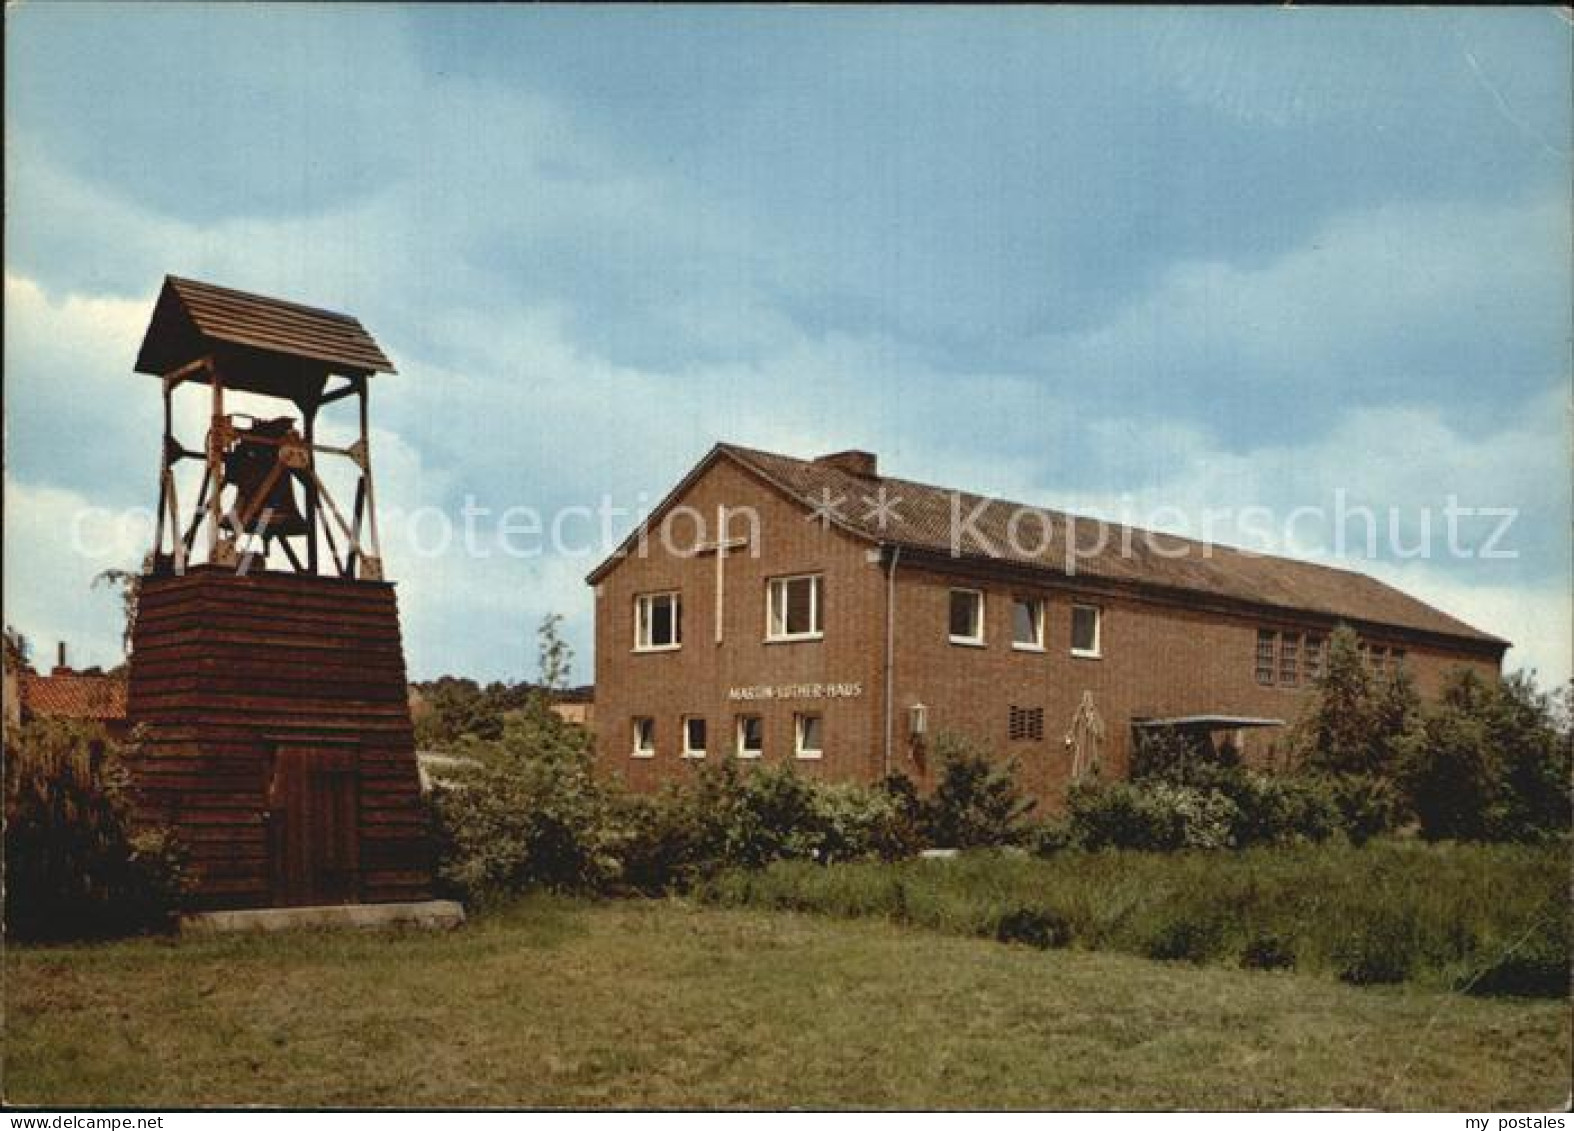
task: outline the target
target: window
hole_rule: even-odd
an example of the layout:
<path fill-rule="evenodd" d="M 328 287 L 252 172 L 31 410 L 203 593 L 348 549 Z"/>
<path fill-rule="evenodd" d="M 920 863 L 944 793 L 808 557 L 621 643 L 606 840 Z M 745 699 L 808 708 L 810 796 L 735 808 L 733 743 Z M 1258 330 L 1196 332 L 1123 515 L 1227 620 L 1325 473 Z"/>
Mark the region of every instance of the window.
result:
<path fill-rule="evenodd" d="M 707 732 L 706 721 L 703 717 L 688 716 L 683 719 L 683 741 L 682 756 L 686 758 L 703 758 L 706 753 Z"/>
<path fill-rule="evenodd" d="M 736 753 L 739 758 L 759 758 L 763 753 L 763 744 L 764 733 L 762 717 L 757 715 L 741 715 L 737 717 L 736 734 Z"/>
<path fill-rule="evenodd" d="M 1095 657 L 1100 656 L 1100 629 L 1101 611 L 1098 607 L 1089 605 L 1076 605 L 1072 607 L 1071 630 L 1071 652 L 1074 656 Z"/>
<path fill-rule="evenodd" d="M 1042 651 L 1044 647 L 1044 630 L 1045 604 L 1042 599 L 1017 597 L 1013 602 L 1013 626 L 1012 647 L 1019 650 Z"/>
<path fill-rule="evenodd" d="M 635 617 L 635 651 L 652 651 L 677 649 L 681 644 L 681 601 L 677 591 L 636 596 Z"/>
<path fill-rule="evenodd" d="M 1009 707 L 1008 722 L 1008 734 L 1011 741 L 1029 740 L 1038 741 L 1043 740 L 1044 709 L 1040 707 L 1029 708 L 1013 705 Z"/>
<path fill-rule="evenodd" d="M 1324 670 L 1324 655 L 1325 643 L 1322 637 L 1309 635 L 1304 639 L 1305 665 L 1306 677 L 1308 681 L 1315 681 L 1322 677 Z"/>
<path fill-rule="evenodd" d="M 1259 630 L 1257 639 L 1255 671 L 1257 683 L 1271 687 L 1275 682 L 1276 668 L 1275 663 L 1277 634 L 1269 630 Z"/>
<path fill-rule="evenodd" d="M 816 714 L 796 714 L 795 719 L 795 754 L 800 759 L 819 759 L 823 754 L 822 739 L 823 716 Z"/>
<path fill-rule="evenodd" d="M 1406 652 L 1402 649 L 1394 648 L 1390 654 L 1390 660 L 1394 674 L 1397 674 L 1400 667 L 1404 664 L 1406 657 Z"/>
<path fill-rule="evenodd" d="M 1279 635 L 1279 683 L 1284 686 L 1295 686 L 1299 679 L 1299 636 L 1287 633 Z"/>
<path fill-rule="evenodd" d="M 774 579 L 768 583 L 768 640 L 817 639 L 822 636 L 822 578 L 818 574 Z"/>
<path fill-rule="evenodd" d="M 949 637 L 952 643 L 979 645 L 984 644 L 984 626 L 983 615 L 984 597 L 982 591 L 967 589 L 952 589 L 950 593 L 949 616 Z"/>
<path fill-rule="evenodd" d="M 636 717 L 632 720 L 633 756 L 647 758 L 655 756 L 655 720 L 650 717 Z"/>

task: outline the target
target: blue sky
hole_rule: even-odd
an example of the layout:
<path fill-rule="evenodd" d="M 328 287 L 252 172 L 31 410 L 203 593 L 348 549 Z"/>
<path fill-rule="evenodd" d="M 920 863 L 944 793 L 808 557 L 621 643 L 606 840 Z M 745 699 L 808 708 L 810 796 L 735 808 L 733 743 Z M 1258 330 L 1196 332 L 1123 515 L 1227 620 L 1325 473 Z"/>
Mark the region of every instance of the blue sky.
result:
<path fill-rule="evenodd" d="M 154 498 L 157 386 L 130 369 L 161 276 L 178 273 L 356 312 L 397 360 L 400 375 L 377 379 L 373 402 L 383 509 L 591 505 L 605 495 L 632 510 L 658 496 L 718 438 L 803 454 L 865 446 L 893 473 L 1102 514 L 1265 505 L 1398 507 L 1407 541 L 1444 504 L 1516 509 L 1508 560 L 1382 557 L 1357 564 L 1517 643 L 1509 658 L 1557 681 L 1570 674 L 1570 22 L 1559 10 L 1384 10 L 559 8 L 76 4 L 14 6 L 7 11 L 6 619 L 40 641 L 69 638 L 84 663 L 116 660 L 115 606 L 87 583 L 98 568 L 135 565 L 144 546 L 106 516 Z M 386 552 L 401 589 L 412 672 L 519 678 L 534 671 L 533 623 L 561 610 L 587 679 L 592 598 L 582 579 L 598 554 L 422 558 L 396 542 Z M 93 551 L 74 552 L 62 515 L 81 515 Z M 1277 548 L 1331 561 L 1317 538 Z"/>

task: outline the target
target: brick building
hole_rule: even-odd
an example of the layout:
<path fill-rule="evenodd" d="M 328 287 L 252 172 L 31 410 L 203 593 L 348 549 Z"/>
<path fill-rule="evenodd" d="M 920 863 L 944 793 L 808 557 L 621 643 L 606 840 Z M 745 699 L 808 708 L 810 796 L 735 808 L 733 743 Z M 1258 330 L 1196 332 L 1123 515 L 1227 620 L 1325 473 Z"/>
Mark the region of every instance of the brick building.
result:
<path fill-rule="evenodd" d="M 795 765 L 809 775 L 871 781 L 895 771 L 928 778 L 933 736 L 956 731 L 1018 758 L 1022 783 L 1053 807 L 1071 780 L 1084 774 L 1124 775 L 1134 732 L 1158 724 L 1236 738 L 1251 759 L 1268 760 L 1320 667 L 1329 634 L 1341 623 L 1356 629 L 1373 665 L 1406 664 L 1426 697 L 1457 664 L 1496 674 L 1508 644 L 1364 574 L 1198 543 L 882 476 L 873 455 L 849 451 L 806 461 L 724 444 L 714 447 L 613 555 L 588 576 L 596 592 L 596 732 L 600 763 L 646 789 L 681 772 L 685 761 L 731 757 Z"/>
<path fill-rule="evenodd" d="M 58 663 L 47 675 L 40 675 L 28 668 L 7 672 L 6 720 L 8 724 L 38 719 L 74 720 L 99 725 L 111 738 L 124 739 L 131 733 L 126 716 L 127 685 L 124 676 L 106 674 L 96 669 L 81 671 L 71 668 L 66 662 L 66 645 L 60 643 Z"/>

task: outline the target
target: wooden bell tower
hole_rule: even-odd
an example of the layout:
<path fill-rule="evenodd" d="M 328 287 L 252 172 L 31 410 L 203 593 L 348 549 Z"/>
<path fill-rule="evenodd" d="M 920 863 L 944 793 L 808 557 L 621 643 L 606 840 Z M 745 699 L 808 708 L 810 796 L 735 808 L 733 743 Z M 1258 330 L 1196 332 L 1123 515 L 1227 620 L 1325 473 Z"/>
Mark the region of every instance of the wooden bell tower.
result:
<path fill-rule="evenodd" d="M 127 718 L 148 736 L 133 770 L 137 802 L 144 815 L 172 825 L 190 857 L 192 910 L 414 901 L 430 898 L 431 877 L 394 587 L 383 578 L 369 445 L 367 404 L 370 378 L 395 369 L 360 323 L 349 316 L 168 276 L 137 358 L 136 370 L 162 379 L 164 420 L 156 542 L 142 583 L 132 642 Z M 319 414 L 348 401 L 357 408 L 349 443 L 319 443 Z M 190 447 L 177 436 L 177 402 L 195 396 L 207 411 L 204 442 Z M 326 482 L 329 461 L 338 461 L 355 485 L 336 499 Z M 198 479 L 189 507 L 181 507 L 181 480 Z"/>

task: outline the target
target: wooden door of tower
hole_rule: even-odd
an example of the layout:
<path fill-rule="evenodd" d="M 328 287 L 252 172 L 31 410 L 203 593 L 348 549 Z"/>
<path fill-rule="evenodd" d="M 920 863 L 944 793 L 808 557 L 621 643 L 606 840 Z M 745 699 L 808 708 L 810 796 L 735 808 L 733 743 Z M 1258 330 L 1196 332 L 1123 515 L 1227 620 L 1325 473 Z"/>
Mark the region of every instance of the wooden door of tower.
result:
<path fill-rule="evenodd" d="M 273 903 L 282 907 L 356 902 L 359 898 L 359 824 L 358 749 L 354 743 L 291 741 L 275 744 L 268 795 L 270 875 Z"/>

